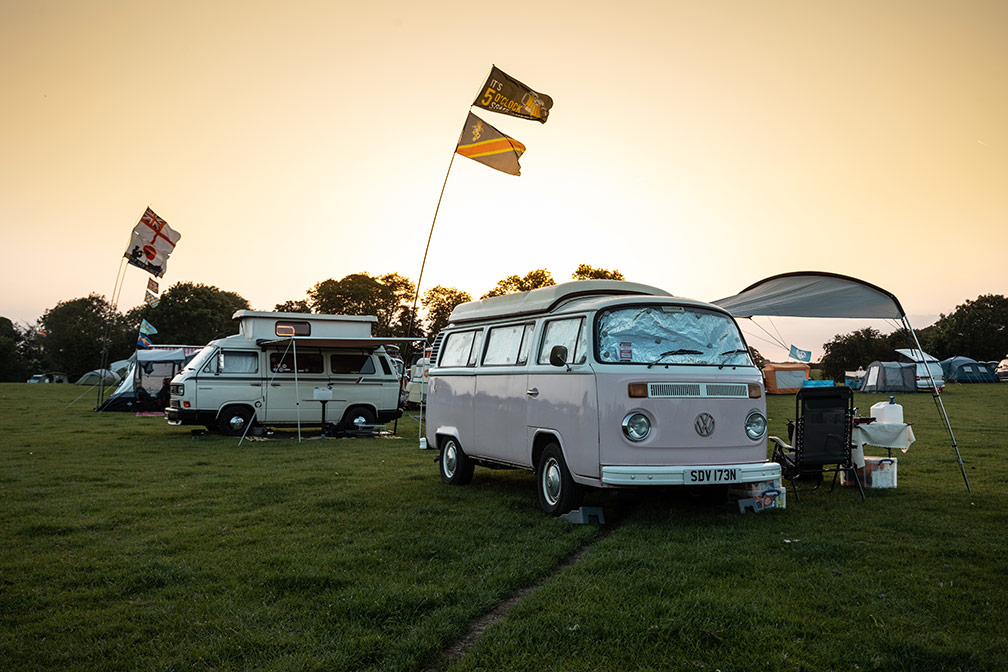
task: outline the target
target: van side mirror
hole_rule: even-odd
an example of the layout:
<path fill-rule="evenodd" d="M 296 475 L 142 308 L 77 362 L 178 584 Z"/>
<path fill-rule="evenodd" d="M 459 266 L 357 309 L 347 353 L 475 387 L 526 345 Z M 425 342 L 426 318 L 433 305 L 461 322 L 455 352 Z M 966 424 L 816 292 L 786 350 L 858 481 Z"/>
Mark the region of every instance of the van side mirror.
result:
<path fill-rule="evenodd" d="M 565 367 L 568 354 L 568 351 L 566 347 L 562 345 L 556 345 L 551 348 L 549 358 L 550 364 L 557 367 Z"/>

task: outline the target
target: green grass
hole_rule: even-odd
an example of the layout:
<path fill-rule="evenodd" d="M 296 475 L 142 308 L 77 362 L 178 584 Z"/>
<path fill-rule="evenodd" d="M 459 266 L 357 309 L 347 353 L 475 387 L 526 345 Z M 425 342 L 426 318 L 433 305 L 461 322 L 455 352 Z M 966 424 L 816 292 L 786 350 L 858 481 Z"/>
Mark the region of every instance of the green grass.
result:
<path fill-rule="evenodd" d="M 158 419 L 90 412 L 91 397 L 63 409 L 82 389 L 73 386 L 0 384 L 0 661 L 15 670 L 288 670 L 497 670 L 1008 669 L 1003 613 L 1008 602 L 1007 463 L 1008 385 L 956 386 L 943 395 L 974 491 L 967 493 L 949 440 L 929 395 L 899 395 L 907 420 L 913 422 L 918 442 L 899 458 L 899 489 L 868 491 L 865 503 L 850 489 L 809 493 L 783 511 L 748 515 L 666 491 L 627 496 L 596 492 L 586 502 L 605 506 L 608 534 L 541 515 L 529 474 L 479 469 L 470 488 L 441 486 L 432 452 L 416 450 L 416 423 L 400 421 L 401 438 L 247 442 L 211 435 L 197 438 Z M 542 582 L 458 660 L 445 661 L 440 654 L 479 618 L 518 590 Z M 771 434 L 785 435 L 794 397 L 770 397 Z M 563 560 L 587 545 L 590 549 L 576 565 L 558 570 Z M 857 405 L 864 410 L 884 396 L 858 395 Z"/>

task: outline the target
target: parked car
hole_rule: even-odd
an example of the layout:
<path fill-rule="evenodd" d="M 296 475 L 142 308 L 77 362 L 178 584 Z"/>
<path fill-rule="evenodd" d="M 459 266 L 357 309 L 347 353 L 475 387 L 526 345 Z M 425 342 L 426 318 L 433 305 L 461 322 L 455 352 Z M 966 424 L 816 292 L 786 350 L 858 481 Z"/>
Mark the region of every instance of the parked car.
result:
<path fill-rule="evenodd" d="M 999 381 L 1008 381 L 1008 355 L 1006 358 L 1000 361 L 995 370 L 995 374 Z"/>

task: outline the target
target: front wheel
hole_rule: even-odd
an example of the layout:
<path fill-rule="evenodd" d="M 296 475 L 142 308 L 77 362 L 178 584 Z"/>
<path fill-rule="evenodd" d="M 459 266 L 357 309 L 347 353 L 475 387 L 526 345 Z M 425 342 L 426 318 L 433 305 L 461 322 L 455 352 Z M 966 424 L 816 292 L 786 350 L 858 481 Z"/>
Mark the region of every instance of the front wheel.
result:
<path fill-rule="evenodd" d="M 584 487 L 574 481 L 565 462 L 559 444 L 553 442 L 546 446 L 540 458 L 537 470 L 538 496 L 540 505 L 543 511 L 552 516 L 558 516 L 579 507 L 583 499 L 584 493 Z"/>
<path fill-rule="evenodd" d="M 439 459 L 441 479 L 443 483 L 454 485 L 468 485 L 471 481 L 474 471 L 474 462 L 462 450 L 456 439 L 449 437 L 442 442 L 441 453 Z"/>
<path fill-rule="evenodd" d="M 232 406 L 225 409 L 220 415 L 218 423 L 219 430 L 224 434 L 230 436 L 243 436 L 254 416 L 253 412 L 250 408 L 243 406 Z"/>
<path fill-rule="evenodd" d="M 343 419 L 343 426 L 351 430 L 358 429 L 362 426 L 373 426 L 377 424 L 377 418 L 374 412 L 369 408 L 360 406 L 356 406 L 348 410 Z"/>

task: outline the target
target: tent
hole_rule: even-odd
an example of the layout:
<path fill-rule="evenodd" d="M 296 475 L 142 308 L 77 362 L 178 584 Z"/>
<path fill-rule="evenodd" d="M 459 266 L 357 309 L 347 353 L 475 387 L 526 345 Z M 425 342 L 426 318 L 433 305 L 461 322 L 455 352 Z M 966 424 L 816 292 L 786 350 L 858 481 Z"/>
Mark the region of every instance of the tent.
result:
<path fill-rule="evenodd" d="M 96 385 L 104 381 L 105 384 L 113 384 L 118 383 L 121 379 L 119 375 L 107 369 L 95 369 L 84 374 L 77 380 L 75 384 L 82 385 Z"/>
<path fill-rule="evenodd" d="M 751 285 L 737 294 L 713 302 L 740 318 L 763 316 L 842 318 L 866 318 L 899 320 L 916 350 L 923 351 L 898 299 L 890 292 L 859 279 L 838 274 L 812 271 L 784 273 L 766 278 Z M 961 456 L 937 386 L 932 382 L 930 388 L 937 408 L 947 429 L 967 490 L 971 490 Z"/>
<path fill-rule="evenodd" d="M 766 381 L 766 394 L 796 394 L 809 377 L 810 367 L 803 363 L 777 363 L 767 362 L 763 369 L 764 376 Z"/>
<path fill-rule="evenodd" d="M 195 349 L 177 346 L 171 349 L 162 348 L 137 350 L 129 359 L 129 367 L 121 383 L 103 404 L 95 410 L 102 411 L 119 411 L 134 412 L 163 410 L 167 404 L 168 396 L 167 384 L 185 365 L 196 353 L 186 354 L 185 349 Z"/>
<path fill-rule="evenodd" d="M 917 392 L 916 379 L 916 364 L 907 362 L 885 362 L 875 361 L 870 364 L 866 371 L 860 391 L 866 393 L 913 392 Z"/>
<path fill-rule="evenodd" d="M 945 374 L 946 381 L 950 383 L 997 383 L 998 379 L 987 366 L 965 356 L 956 356 L 941 361 L 941 366 Z"/>

